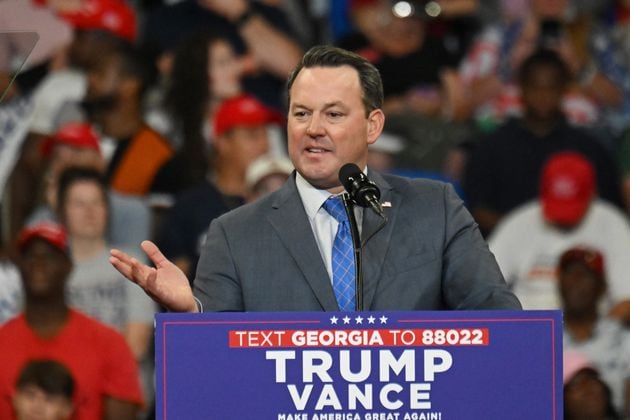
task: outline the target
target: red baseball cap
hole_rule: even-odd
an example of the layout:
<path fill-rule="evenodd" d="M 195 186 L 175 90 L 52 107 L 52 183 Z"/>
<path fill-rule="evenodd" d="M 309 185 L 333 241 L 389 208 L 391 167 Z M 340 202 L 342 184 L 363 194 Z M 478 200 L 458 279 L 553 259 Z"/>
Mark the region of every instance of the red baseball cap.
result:
<path fill-rule="evenodd" d="M 583 264 L 594 274 L 600 279 L 604 279 L 604 258 L 601 252 L 592 248 L 584 246 L 576 246 L 567 250 L 560 256 L 559 267 L 560 270 L 565 270 L 571 263 L 578 262 Z"/>
<path fill-rule="evenodd" d="M 82 0 L 82 6 L 77 10 L 60 12 L 59 16 L 78 29 L 101 29 L 112 33 L 131 42 L 135 41 L 137 33 L 137 23 L 135 11 L 129 6 L 125 0 Z"/>
<path fill-rule="evenodd" d="M 569 226 L 577 224 L 584 216 L 595 193 L 595 172 L 591 163 L 581 154 L 574 152 L 561 152 L 551 157 L 543 169 L 541 179 L 541 199 L 543 212 L 545 219 L 551 222 Z"/>
<path fill-rule="evenodd" d="M 60 224 L 52 222 L 40 222 L 25 228 L 19 234 L 17 242 L 17 246 L 20 252 L 23 252 L 27 244 L 32 240 L 37 238 L 42 239 L 55 247 L 65 254 L 69 256 L 69 246 L 65 229 Z"/>
<path fill-rule="evenodd" d="M 90 124 L 81 122 L 69 122 L 60 127 L 58 131 L 48 138 L 42 145 L 42 154 L 47 157 L 52 151 L 53 147 L 57 145 L 65 145 L 82 149 L 92 149 L 100 153 L 100 147 L 98 135 Z"/>
<path fill-rule="evenodd" d="M 243 126 L 248 127 L 253 127 L 270 123 L 275 123 L 280 124 L 282 121 L 282 116 L 277 112 L 266 106 L 253 96 L 245 94 L 225 100 L 221 103 L 215 115 L 214 122 L 214 132 L 216 137 L 220 136 L 227 131 L 235 127 Z"/>

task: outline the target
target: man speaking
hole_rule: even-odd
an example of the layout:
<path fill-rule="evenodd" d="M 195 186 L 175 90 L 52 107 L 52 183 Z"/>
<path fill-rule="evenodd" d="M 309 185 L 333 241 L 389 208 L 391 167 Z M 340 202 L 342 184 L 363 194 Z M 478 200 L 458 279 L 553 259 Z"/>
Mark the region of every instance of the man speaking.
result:
<path fill-rule="evenodd" d="M 378 188 L 380 203 L 354 209 L 354 216 L 341 196 L 345 190 L 339 178 L 340 168 L 351 162 L 366 171 L 368 146 L 377 140 L 384 126 L 382 81 L 376 68 L 358 55 L 330 46 L 316 46 L 307 52 L 289 78 L 288 150 L 296 171 L 281 189 L 253 203 L 236 209 L 216 219 L 211 223 L 193 284 L 194 294 L 185 275 L 163 255 L 152 242 L 144 241 L 141 246 L 156 267 L 150 267 L 118 250 L 112 250 L 110 262 L 126 277 L 139 285 L 160 304 L 172 311 L 323 311 L 354 310 L 358 299 L 365 310 L 514 309 L 521 309 L 520 303 L 508 289 L 497 265 L 471 216 L 449 184 L 426 180 L 414 180 L 370 172 L 366 175 Z M 355 218 L 362 257 L 359 262 L 353 255 L 351 215 Z M 360 300 L 357 296 L 358 273 L 362 279 L 359 285 Z"/>

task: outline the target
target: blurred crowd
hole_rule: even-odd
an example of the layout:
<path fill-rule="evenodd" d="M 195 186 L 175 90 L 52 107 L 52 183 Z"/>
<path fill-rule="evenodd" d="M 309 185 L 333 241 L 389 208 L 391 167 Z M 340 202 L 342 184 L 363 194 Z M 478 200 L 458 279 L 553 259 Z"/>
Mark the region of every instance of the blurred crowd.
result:
<path fill-rule="evenodd" d="M 0 374 L 0 419 L 27 413 L 43 401 L 56 402 L 54 419 L 105 411 L 113 418 L 151 418 L 153 393 L 153 314 L 160 310 L 140 289 L 123 279 L 107 260 L 111 246 L 137 255 L 139 242 L 149 238 L 192 279 L 205 233 L 211 219 L 277 189 L 294 170 L 286 154 L 286 79 L 306 49 L 316 44 L 333 44 L 360 54 L 378 67 L 385 87 L 385 132 L 370 148 L 369 169 L 413 177 L 426 177 L 452 183 L 475 218 L 506 279 L 526 309 L 564 309 L 565 385 L 565 419 L 630 418 L 630 65 L 630 1 L 626 0 L 213 0 L 0 0 L 0 348 L 13 348 Z M 91 354 L 90 365 L 74 362 L 62 349 Z"/>

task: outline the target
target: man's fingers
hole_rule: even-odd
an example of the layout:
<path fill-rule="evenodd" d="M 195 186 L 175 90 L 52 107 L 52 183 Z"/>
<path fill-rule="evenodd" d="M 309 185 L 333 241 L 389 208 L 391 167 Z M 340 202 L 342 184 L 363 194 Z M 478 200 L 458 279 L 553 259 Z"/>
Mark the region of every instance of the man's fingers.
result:
<path fill-rule="evenodd" d="M 110 262 L 123 276 L 132 281 L 134 281 L 132 277 L 131 266 L 117 257 L 112 255 L 109 259 Z"/>
<path fill-rule="evenodd" d="M 112 265 L 125 277 L 130 280 L 136 282 L 136 281 L 133 277 L 132 267 L 133 269 L 132 259 L 129 255 L 122 251 L 117 249 L 110 249 L 110 256 L 109 260 Z"/>
<path fill-rule="evenodd" d="M 120 261 L 124 263 L 128 263 L 130 259 L 130 256 L 124 252 L 120 250 L 116 249 L 111 249 L 110 251 L 110 255 Z"/>
<path fill-rule="evenodd" d="M 136 283 L 144 289 L 146 289 L 148 285 L 148 281 L 151 276 L 156 277 L 156 269 L 146 265 L 134 258 L 130 259 L 131 272 L 134 282 Z"/>
<path fill-rule="evenodd" d="M 148 278 L 156 275 L 154 269 L 144 264 L 136 259 L 117 249 L 112 249 L 110 252 L 110 262 L 123 276 L 142 287 L 143 289 L 146 287 Z"/>
<path fill-rule="evenodd" d="M 170 262 L 162 253 L 156 245 L 152 241 L 144 240 L 140 246 L 157 268 L 161 267 L 165 264 Z"/>

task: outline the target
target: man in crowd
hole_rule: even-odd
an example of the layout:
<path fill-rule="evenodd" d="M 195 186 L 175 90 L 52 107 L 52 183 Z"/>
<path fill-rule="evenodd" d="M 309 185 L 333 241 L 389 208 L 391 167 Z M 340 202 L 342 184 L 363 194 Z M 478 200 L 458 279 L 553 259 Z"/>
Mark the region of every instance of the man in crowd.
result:
<path fill-rule="evenodd" d="M 76 381 L 73 403 L 77 418 L 99 418 L 136 419 L 138 411 L 143 404 L 136 362 L 122 335 L 111 328 L 69 307 L 65 295 L 66 282 L 73 267 L 65 232 L 59 225 L 52 223 L 42 223 L 23 230 L 19 237 L 17 262 L 22 278 L 25 299 L 23 312 L 0 327 L 0 346 L 3 350 L 3 367 L 0 371 L 0 419 L 12 418 L 11 398 L 14 394 L 16 381 L 21 370 L 30 359 L 40 358 L 56 360 L 66 366 Z"/>
<path fill-rule="evenodd" d="M 278 120 L 272 110 L 250 95 L 240 95 L 222 102 L 217 111 L 214 120 L 214 137 L 209 157 L 210 170 L 204 181 L 183 191 L 177 196 L 174 204 L 162 224 L 158 241 L 166 256 L 170 259 L 189 276 L 194 276 L 201 246 L 205 241 L 206 230 L 211 221 L 222 214 L 243 204 L 248 193 L 248 186 L 246 180 L 246 171 L 253 161 L 268 152 L 269 148 L 268 124 Z M 177 177 L 177 173 L 171 172 L 167 178 Z"/>
<path fill-rule="evenodd" d="M 90 68 L 87 74 L 88 81 L 86 95 L 82 103 L 90 122 L 100 129 L 103 134 L 114 141 L 115 146 L 106 170 L 108 182 L 112 189 L 118 193 L 144 197 L 153 191 L 162 192 L 161 185 L 154 185 L 154 179 L 159 170 L 173 155 L 174 151 L 169 142 L 146 124 L 144 120 L 142 99 L 152 74 L 150 67 L 136 49 L 131 45 L 122 43 L 110 50 L 106 50 Z"/>

